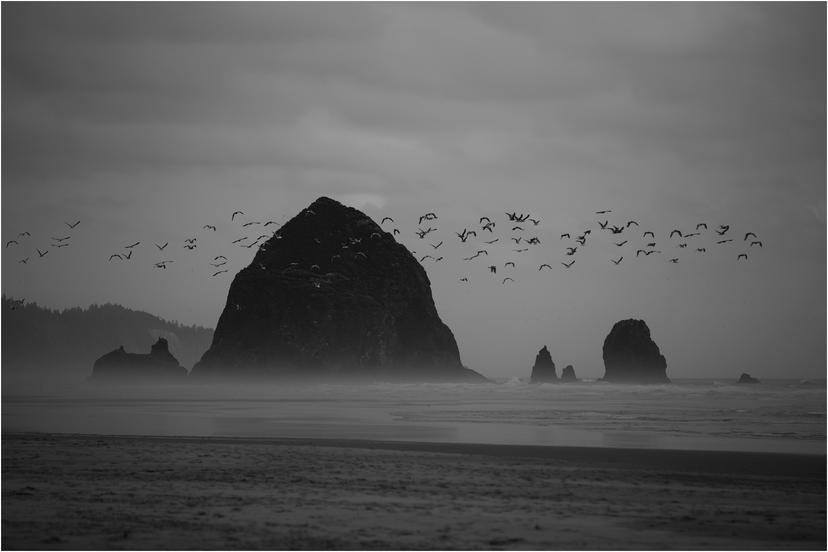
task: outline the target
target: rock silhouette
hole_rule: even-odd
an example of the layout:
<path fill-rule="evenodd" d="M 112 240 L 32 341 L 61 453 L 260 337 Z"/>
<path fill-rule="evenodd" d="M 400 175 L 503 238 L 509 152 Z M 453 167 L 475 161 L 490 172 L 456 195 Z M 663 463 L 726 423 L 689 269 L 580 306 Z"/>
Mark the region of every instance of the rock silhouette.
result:
<path fill-rule="evenodd" d="M 146 354 L 127 353 L 122 346 L 102 356 L 95 361 L 91 378 L 95 380 L 114 379 L 146 380 L 177 378 L 186 376 L 187 372 L 169 351 L 167 339 L 160 338 L 152 345 L 150 353 Z"/>
<path fill-rule="evenodd" d="M 606 338 L 603 345 L 603 358 L 605 366 L 604 380 L 609 382 L 630 383 L 670 383 L 666 375 L 666 360 L 655 343 L 650 336 L 650 331 L 646 323 L 642 320 L 627 319 L 617 322 Z"/>
<path fill-rule="evenodd" d="M 560 379 L 560 382 L 564 383 L 569 382 L 574 382 L 578 381 L 575 374 L 574 369 L 572 365 L 567 365 L 562 371 Z"/>
<path fill-rule="evenodd" d="M 551 354 L 545 345 L 538 353 L 536 357 L 535 363 L 532 369 L 531 378 L 531 383 L 558 382 L 555 365 L 551 358 Z"/>
<path fill-rule="evenodd" d="M 760 380 L 757 379 L 746 373 L 742 373 L 738 381 L 738 383 L 742 384 L 745 383 L 751 384 L 760 383 Z"/>
<path fill-rule="evenodd" d="M 260 248 L 251 264 L 237 274 L 230 287 L 226 304 L 218 322 L 211 347 L 193 369 L 193 376 L 244 378 L 273 377 L 323 381 L 360 378 L 413 381 L 487 381 L 484 377 L 462 366 L 454 335 L 437 315 L 427 274 L 410 252 L 364 213 L 322 196 L 276 231 Z"/>

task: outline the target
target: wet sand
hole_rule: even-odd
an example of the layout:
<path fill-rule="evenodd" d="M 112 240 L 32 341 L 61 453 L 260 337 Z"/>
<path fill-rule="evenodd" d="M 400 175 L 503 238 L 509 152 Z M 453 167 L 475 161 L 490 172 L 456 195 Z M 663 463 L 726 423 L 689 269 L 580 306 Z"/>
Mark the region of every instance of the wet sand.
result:
<path fill-rule="evenodd" d="M 4 434 L 2 440 L 2 549 L 608 549 L 826 549 L 826 456 L 782 454 L 333 440 L 90 436 L 54 434 Z"/>

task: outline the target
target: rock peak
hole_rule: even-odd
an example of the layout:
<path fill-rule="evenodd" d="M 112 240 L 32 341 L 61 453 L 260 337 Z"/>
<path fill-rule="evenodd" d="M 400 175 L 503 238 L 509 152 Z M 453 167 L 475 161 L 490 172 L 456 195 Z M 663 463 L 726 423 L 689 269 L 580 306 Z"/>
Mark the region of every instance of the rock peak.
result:
<path fill-rule="evenodd" d="M 627 319 L 616 323 L 606 338 L 603 347 L 603 356 L 605 367 L 604 381 L 628 383 L 670 383 L 666 375 L 666 359 L 660 352 L 659 348 L 651 338 L 649 327 L 643 320 Z"/>
<path fill-rule="evenodd" d="M 558 380 L 555 366 L 548 348 L 544 345 L 538 353 L 536 357 L 535 363 L 532 369 L 531 378 L 531 383 L 555 382 Z"/>

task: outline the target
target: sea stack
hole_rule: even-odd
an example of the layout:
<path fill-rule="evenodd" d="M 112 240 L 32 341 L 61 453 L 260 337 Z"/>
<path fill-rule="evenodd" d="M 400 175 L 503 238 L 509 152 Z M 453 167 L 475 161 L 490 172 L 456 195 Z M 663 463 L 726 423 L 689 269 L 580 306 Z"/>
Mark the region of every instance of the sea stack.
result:
<path fill-rule="evenodd" d="M 551 358 L 551 354 L 545 345 L 538 353 L 536 357 L 535 363 L 532 369 L 531 378 L 531 383 L 558 382 L 555 365 Z"/>
<path fill-rule="evenodd" d="M 753 384 L 760 383 L 760 380 L 757 379 L 746 373 L 742 373 L 738 381 L 738 383 L 743 384 L 747 383 L 748 384 Z"/>
<path fill-rule="evenodd" d="M 484 377 L 462 366 L 455 337 L 437 315 L 427 274 L 410 252 L 364 213 L 322 196 L 285 224 L 259 248 L 252 262 L 236 275 L 230 287 L 226 304 L 218 321 L 211 346 L 192 370 L 192 375 L 231 378 L 280 378 L 321 381 L 361 379 L 416 381 L 487 381 Z"/>
<path fill-rule="evenodd" d="M 562 371 L 560 379 L 560 383 L 574 382 L 578 381 L 576 376 L 572 365 L 567 365 Z"/>
<path fill-rule="evenodd" d="M 187 375 L 186 369 L 181 367 L 173 355 L 169 352 L 167 339 L 160 338 L 152 345 L 150 353 L 146 354 L 127 353 L 122 346 L 98 358 L 94 363 L 91 379 L 96 380 L 114 380 L 123 379 L 136 381 L 141 380 L 153 380 L 179 378 Z"/>
<path fill-rule="evenodd" d="M 667 383 L 671 382 L 666 375 L 666 360 L 655 343 L 651 338 L 649 328 L 643 320 L 628 319 L 617 322 L 613 327 L 603 344 L 603 357 L 605 368 L 604 381 L 618 383 L 633 383 L 650 384 Z"/>

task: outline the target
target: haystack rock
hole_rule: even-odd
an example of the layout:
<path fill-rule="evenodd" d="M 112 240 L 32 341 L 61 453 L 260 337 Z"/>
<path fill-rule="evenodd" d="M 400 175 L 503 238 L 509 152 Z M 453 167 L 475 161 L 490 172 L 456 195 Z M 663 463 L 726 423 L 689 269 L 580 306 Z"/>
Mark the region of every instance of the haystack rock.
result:
<path fill-rule="evenodd" d="M 742 373 L 738 381 L 738 383 L 746 383 L 753 384 L 760 383 L 760 380 L 757 379 L 746 373 Z"/>
<path fill-rule="evenodd" d="M 410 252 L 364 213 L 322 196 L 285 224 L 259 248 L 251 264 L 238 273 L 231 284 L 225 307 L 218 321 L 211 346 L 192 370 L 192 375 L 231 378 L 275 378 L 323 381 L 359 379 L 417 381 L 487 381 L 483 376 L 462 366 L 454 335 L 437 315 L 427 274 Z"/>
<path fill-rule="evenodd" d="M 567 365 L 562 371 L 560 379 L 561 383 L 572 382 L 576 382 L 578 381 L 576 376 L 572 365 Z"/>
<path fill-rule="evenodd" d="M 113 380 L 117 379 L 140 380 L 152 380 L 176 378 L 187 376 L 186 368 L 181 367 L 173 355 L 169 352 L 167 339 L 160 338 L 152 345 L 150 353 L 146 354 L 127 353 L 122 346 L 102 356 L 95 361 L 91 378 L 95 380 Z"/>
<path fill-rule="evenodd" d="M 538 353 L 531 374 L 531 383 L 558 382 L 555 365 L 551 358 L 551 354 L 545 345 Z"/>
<path fill-rule="evenodd" d="M 603 358 L 605 366 L 605 372 L 604 381 L 623 383 L 640 383 L 649 384 L 670 382 L 666 375 L 666 359 L 660 352 L 658 347 L 651 338 L 649 328 L 643 320 L 628 319 L 616 323 L 604 341 L 603 350 Z"/>

